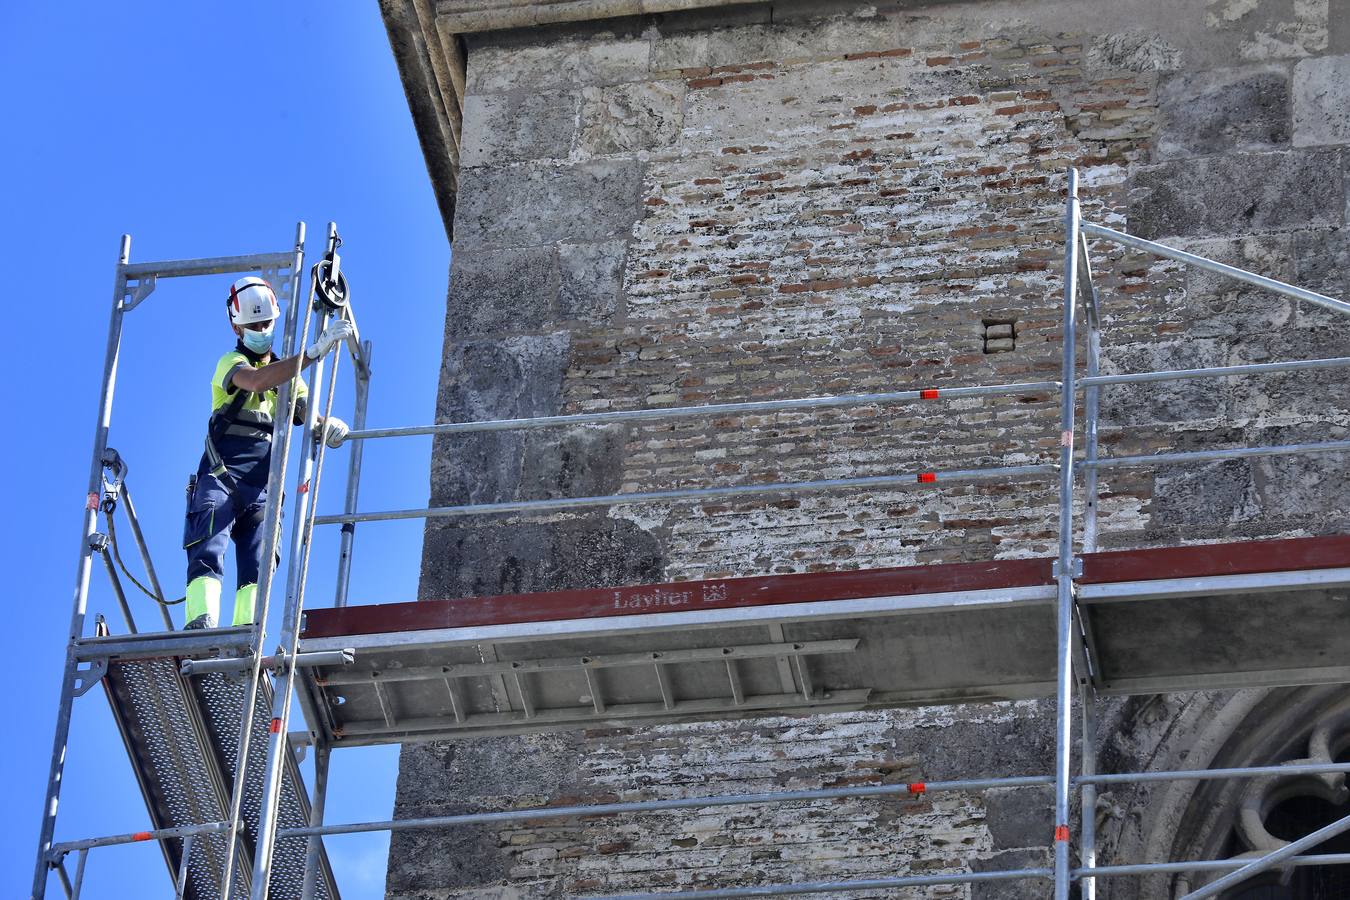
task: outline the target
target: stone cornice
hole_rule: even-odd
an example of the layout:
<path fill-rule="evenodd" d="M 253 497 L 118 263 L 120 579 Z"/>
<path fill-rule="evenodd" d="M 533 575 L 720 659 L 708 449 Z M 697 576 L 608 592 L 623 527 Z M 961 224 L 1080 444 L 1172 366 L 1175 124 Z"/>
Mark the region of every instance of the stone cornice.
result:
<path fill-rule="evenodd" d="M 748 0 L 532 0 L 439 0 L 435 5 L 437 24 L 457 33 L 468 33 L 662 13 L 743 4 Z"/>
<path fill-rule="evenodd" d="M 453 238 L 454 209 L 458 178 L 460 134 L 465 86 L 465 58 L 459 35 L 438 21 L 432 0 L 380 0 L 381 11 L 448 237 Z"/>

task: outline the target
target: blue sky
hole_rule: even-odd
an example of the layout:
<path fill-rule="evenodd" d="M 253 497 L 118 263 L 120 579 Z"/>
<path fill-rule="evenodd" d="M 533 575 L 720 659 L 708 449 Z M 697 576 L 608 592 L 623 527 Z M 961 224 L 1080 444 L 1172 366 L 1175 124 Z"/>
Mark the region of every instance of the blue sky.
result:
<path fill-rule="evenodd" d="M 3 330 L 8 418 L 0 448 L 6 480 L 0 538 L 10 589 L 7 596 L 9 739 L 0 753 L 12 804 L 2 823 L 0 896 L 24 896 L 30 882 L 74 580 L 114 266 L 120 234 L 131 233 L 133 262 L 286 250 L 298 219 L 308 222 L 310 258 L 321 252 L 325 222 L 338 221 L 362 332 L 375 343 L 370 425 L 424 423 L 433 418 L 449 251 L 376 2 L 169 4 L 125 1 L 113 4 L 2 4 L 0 13 L 7 51 L 0 55 L 0 107 L 4 112 L 4 198 L 0 229 L 8 290 Z M 167 282 L 127 320 L 110 443 L 130 462 L 129 481 L 167 592 L 181 590 L 183 483 L 199 457 L 211 368 L 233 341 L 221 312 L 228 276 Z M 77 701 L 57 839 L 140 830 L 149 822 L 100 688 Z M 389 523 L 358 531 L 352 602 L 412 599 L 416 593 L 421 523 Z M 384 818 L 392 811 L 397 748 L 336 753 L 329 821 Z M 429 440 L 373 442 L 367 450 L 361 504 L 368 509 L 426 505 Z M 173 893 L 157 849 L 140 845 L 93 851 L 84 898 L 167 897 Z M 328 845 L 347 899 L 382 897 L 387 836 L 335 838 Z M 331 604 L 337 532 L 320 532 L 311 572 L 310 604 Z M 335 452 L 319 500 L 321 512 L 340 509 L 347 450 Z M 88 609 L 122 625 L 100 565 L 95 565 Z M 345 417 L 352 402 L 350 366 L 343 365 L 336 408 Z M 150 603 L 131 601 L 144 631 L 157 618 Z"/>

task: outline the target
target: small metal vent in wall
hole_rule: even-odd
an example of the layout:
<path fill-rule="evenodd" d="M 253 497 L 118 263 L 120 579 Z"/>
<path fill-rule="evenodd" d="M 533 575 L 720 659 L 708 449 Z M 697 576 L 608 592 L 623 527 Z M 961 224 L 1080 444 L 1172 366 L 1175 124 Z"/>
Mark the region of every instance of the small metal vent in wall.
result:
<path fill-rule="evenodd" d="M 1015 319 L 983 319 L 983 352 L 987 354 L 1015 351 L 1016 341 Z"/>

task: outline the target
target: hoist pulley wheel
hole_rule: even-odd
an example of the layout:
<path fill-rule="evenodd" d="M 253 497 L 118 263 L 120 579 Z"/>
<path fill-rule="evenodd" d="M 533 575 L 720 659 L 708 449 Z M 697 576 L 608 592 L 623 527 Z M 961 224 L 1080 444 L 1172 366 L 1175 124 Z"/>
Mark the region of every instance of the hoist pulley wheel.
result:
<path fill-rule="evenodd" d="M 340 312 L 347 306 L 350 295 L 347 281 L 344 273 L 339 268 L 336 280 L 331 277 L 333 266 L 331 259 L 324 258 L 319 260 L 312 268 L 311 277 L 317 299 L 329 310 L 335 313 Z"/>

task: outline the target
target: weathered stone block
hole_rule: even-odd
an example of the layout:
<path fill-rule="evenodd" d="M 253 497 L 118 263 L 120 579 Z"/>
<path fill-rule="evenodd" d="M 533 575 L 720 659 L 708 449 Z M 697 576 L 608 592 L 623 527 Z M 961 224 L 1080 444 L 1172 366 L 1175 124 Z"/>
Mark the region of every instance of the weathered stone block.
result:
<path fill-rule="evenodd" d="M 1241 58 L 1254 61 L 1303 58 L 1325 50 L 1328 44 L 1330 3 L 1299 0 L 1269 0 L 1263 3 L 1253 3 L 1248 0 L 1213 0 L 1207 3 L 1206 22 L 1211 28 L 1236 31 L 1241 37 L 1238 50 Z"/>
<path fill-rule="evenodd" d="M 599 514 L 552 524 L 520 524 L 465 526 L 433 522 L 425 532 L 422 575 L 418 595 L 423 598 L 479 596 L 660 582 L 665 558 L 656 538 L 629 521 L 608 519 Z"/>
<path fill-rule="evenodd" d="M 1161 34 L 1144 30 L 1127 30 L 1092 36 L 1087 49 L 1086 58 L 1090 69 L 1100 72 L 1121 71 L 1138 72 L 1167 71 L 1181 68 L 1183 53 Z"/>
<path fill-rule="evenodd" d="M 1027 878 L 1006 881 L 975 883 L 970 886 L 970 900 L 1040 900 L 1052 894 L 1052 884 L 1046 879 Z M 1048 851 L 1037 849 L 1004 850 L 989 857 L 973 857 L 969 861 L 971 871 L 976 872 L 1019 870 L 1051 867 L 1051 860 Z"/>
<path fill-rule="evenodd" d="M 519 797 L 536 806 L 561 792 L 574 772 L 577 735 L 538 734 L 512 738 L 482 737 L 472 741 L 407 744 L 401 749 L 397 804 L 402 815 L 429 816 L 510 808 Z M 413 832 L 396 832 L 391 838 L 391 857 L 406 863 L 392 868 L 387 887 L 391 897 L 402 891 L 478 888 L 508 877 L 511 863 L 509 848 L 502 845 L 494 828 L 472 827 Z M 525 893 L 502 893 L 503 897 L 526 897 Z"/>
<path fill-rule="evenodd" d="M 1312 533 L 1329 534 L 1341 533 L 1350 523 L 1350 478 L 1345 477 L 1350 465 L 1350 452 L 1329 452 L 1292 456 L 1259 458 L 1253 464 L 1254 481 L 1264 514 L 1271 517 L 1300 520 L 1311 526 Z M 1329 428 L 1303 428 L 1271 429 L 1263 435 L 1273 445 L 1310 441 L 1315 442 L 1345 440 L 1349 432 L 1342 426 Z"/>
<path fill-rule="evenodd" d="M 577 427 L 557 430 L 552 434 L 537 431 L 528 435 L 522 463 L 522 496 L 529 498 L 568 496 L 592 496 L 616 493 L 621 484 L 625 431 L 621 425 Z"/>
<path fill-rule="evenodd" d="M 1347 299 L 1350 295 L 1350 230 L 1342 228 L 1302 230 L 1294 235 L 1292 256 L 1294 261 L 1293 283 L 1336 299 Z M 1346 315 L 1303 301 L 1297 301 L 1296 322 L 1300 327 L 1325 326 L 1345 330 Z"/>
<path fill-rule="evenodd" d="M 562 402 L 562 378 L 568 355 L 569 338 L 565 332 L 544 336 L 521 336 L 496 340 L 484 339 L 448 344 L 442 369 L 438 421 L 468 421 L 557 414 Z M 463 435 L 438 435 L 434 442 L 431 481 L 432 505 L 497 502 L 519 499 L 527 483 L 523 466 L 527 441 L 526 432 L 492 432 Z"/>
<path fill-rule="evenodd" d="M 575 137 L 579 96 L 576 92 L 549 91 L 545 92 L 520 91 L 505 94 L 467 95 L 464 102 L 460 166 L 468 168 L 542 159 L 564 159 L 568 157 Z"/>
<path fill-rule="evenodd" d="M 453 255 L 448 303 L 447 334 L 455 338 L 479 336 L 505 331 L 534 330 L 554 318 L 559 287 L 557 252 L 552 246 L 495 250 L 459 250 Z"/>
<path fill-rule="evenodd" d="M 589 84 L 609 84 L 646 78 L 650 54 L 650 42 L 643 39 L 606 39 L 554 42 L 521 46 L 509 43 L 495 44 L 490 37 L 484 37 L 481 44 L 471 46 L 467 66 L 467 89 L 470 94 L 494 93 L 524 89 L 543 90 Z"/>
<path fill-rule="evenodd" d="M 660 81 L 584 89 L 580 149 L 595 156 L 655 149 L 672 145 L 679 135 L 683 124 L 683 105 L 685 81 Z"/>
<path fill-rule="evenodd" d="M 1156 477 L 1152 507 L 1154 521 L 1161 525 L 1180 525 L 1232 527 L 1261 515 L 1261 500 L 1253 479 L 1251 460 L 1237 459 L 1161 470 Z"/>
<path fill-rule="evenodd" d="M 1043 774 L 1047 754 L 1053 754 L 1053 703 L 1049 701 L 1028 701 L 1009 706 L 991 705 L 969 708 L 978 714 L 970 718 L 944 717 L 918 727 L 891 726 L 887 735 L 897 754 L 922 761 L 914 780 L 938 780 L 986 777 L 990 769 L 990 747 L 997 747 L 999 772 L 1009 776 Z"/>
<path fill-rule="evenodd" d="M 1294 143 L 1298 146 L 1308 146 L 1350 143 L 1350 55 L 1344 55 L 1302 60 L 1295 66 L 1293 113 Z"/>
<path fill-rule="evenodd" d="M 1102 390 L 1100 411 L 1102 426 L 1174 423 L 1218 418 L 1223 415 L 1226 407 L 1223 392 L 1202 380 L 1117 385 Z M 1103 349 L 1102 370 L 1104 374 L 1112 374 L 1206 367 L 1225 364 L 1224 344 L 1214 340 L 1189 338 L 1168 342 L 1108 346 Z"/>
<path fill-rule="evenodd" d="M 1253 273 L 1287 282 L 1297 277 L 1294 241 L 1296 236 L 1306 232 L 1291 234 L 1246 234 L 1232 238 L 1212 238 L 1185 242 L 1185 249 L 1210 259 L 1237 267 Z M 1186 267 L 1185 286 L 1188 294 L 1201 295 L 1215 295 L 1233 291 L 1258 291 L 1263 290 L 1225 275 L 1194 267 Z"/>
<path fill-rule="evenodd" d="M 1165 236 L 1245 234 L 1250 232 L 1343 223 L 1345 204 L 1341 160 L 1335 152 L 1289 151 L 1180 160 L 1139 169 L 1131 179 L 1129 231 L 1149 239 Z"/>
<path fill-rule="evenodd" d="M 406 744 L 401 751 L 401 759 L 422 769 L 424 775 L 417 779 L 401 779 L 398 788 L 399 805 L 415 815 L 428 816 L 453 804 L 466 803 L 481 809 L 503 808 L 513 797 L 550 798 L 566 791 L 576 772 L 565 754 L 578 751 L 579 735 L 575 733 L 542 733 L 515 737 L 483 736 L 473 741 L 452 741 Z"/>
<path fill-rule="evenodd" d="M 1287 71 L 1283 67 L 1262 66 L 1250 68 L 1214 70 L 1173 75 L 1160 86 L 1158 99 L 1164 125 L 1158 140 L 1159 157 L 1180 157 L 1274 148 L 1289 143 L 1290 95 Z"/>
<path fill-rule="evenodd" d="M 1195 268 L 1187 268 L 1185 276 L 1185 299 L 1179 311 L 1188 339 L 1221 339 L 1229 341 L 1265 334 L 1289 325 L 1293 321 L 1295 301 L 1226 276 Z M 1212 239 L 1187 242 L 1187 249 L 1207 258 L 1288 283 L 1295 281 L 1294 238 L 1288 234 L 1246 236 L 1234 239 Z"/>
<path fill-rule="evenodd" d="M 530 335 L 447 343 L 443 360 L 437 409 L 438 421 L 473 421 L 479 419 L 552 415 L 559 412 L 562 380 L 570 344 L 570 334 L 560 332 L 546 335 Z"/>
<path fill-rule="evenodd" d="M 1228 390 L 1231 396 L 1230 413 L 1234 418 L 1260 422 L 1297 417 L 1309 422 L 1350 422 L 1350 369 L 1339 368 L 1293 371 L 1232 380 Z M 1235 345 L 1231 352 L 1231 361 L 1237 364 L 1350 356 L 1350 331 L 1343 326 L 1325 326 L 1287 328 L 1273 334 L 1249 336 Z M 1328 316 L 1337 317 L 1343 314 L 1327 312 Z"/>
<path fill-rule="evenodd" d="M 1331 16 L 1329 23 L 1327 52 L 1334 54 L 1341 54 L 1350 53 L 1350 16 L 1340 15 Z"/>
<path fill-rule="evenodd" d="M 394 833 L 390 842 L 390 858 L 398 860 L 400 864 L 390 867 L 386 883 L 387 895 L 391 897 L 410 896 L 429 896 L 421 891 L 473 887 L 499 881 L 509 876 L 509 857 L 500 850 L 495 830 L 487 826 L 464 826 L 433 831 L 403 831 Z M 462 804 L 445 806 L 440 812 L 450 814 L 475 812 L 475 808 Z M 403 767 L 401 773 L 417 771 Z M 404 892 L 419 891 L 416 895 Z"/>
<path fill-rule="evenodd" d="M 456 214 L 456 249 L 522 247 L 561 241 L 596 241 L 626 236 L 640 214 L 639 200 L 642 186 L 642 165 L 633 161 L 597 161 L 574 165 L 527 164 L 463 170 Z"/>
<path fill-rule="evenodd" d="M 562 319 L 584 321 L 598 324 L 608 322 L 619 308 L 623 284 L 626 243 L 623 239 L 605 242 L 582 244 L 562 244 L 558 251 L 560 282 L 558 301 L 559 314 Z"/>
<path fill-rule="evenodd" d="M 995 847 L 1012 849 L 1038 846 L 1047 843 L 1046 836 L 1053 833 L 1054 788 L 1046 787 L 996 788 L 985 792 L 986 823 Z"/>

